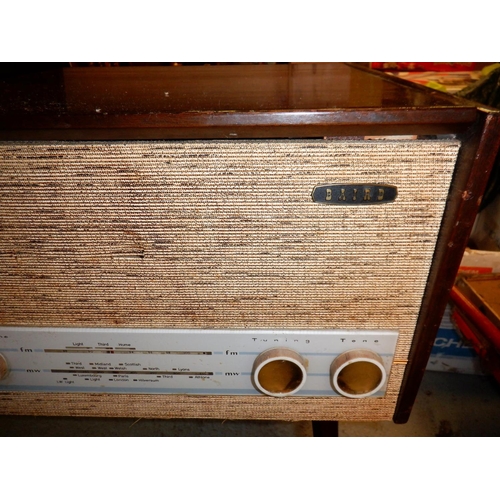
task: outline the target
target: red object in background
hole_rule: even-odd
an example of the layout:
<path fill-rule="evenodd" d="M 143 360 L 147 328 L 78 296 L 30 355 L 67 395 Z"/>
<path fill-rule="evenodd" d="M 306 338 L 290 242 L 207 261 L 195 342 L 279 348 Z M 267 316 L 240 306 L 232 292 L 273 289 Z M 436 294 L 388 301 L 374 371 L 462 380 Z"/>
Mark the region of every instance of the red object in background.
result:
<path fill-rule="evenodd" d="M 453 286 L 451 292 L 450 297 L 455 305 L 455 309 L 452 315 L 452 319 L 458 329 L 467 340 L 469 340 L 483 362 L 485 368 L 496 380 L 500 385 L 500 331 L 478 308 L 463 295 L 457 286 Z"/>
<path fill-rule="evenodd" d="M 489 274 L 493 272 L 493 271 L 492 267 L 467 266 L 460 266 L 459 272 L 464 272 L 470 275 L 473 274 Z"/>
<path fill-rule="evenodd" d="M 500 385 L 500 358 L 497 353 L 488 348 L 481 339 L 481 335 L 462 312 L 458 309 L 455 309 L 452 314 L 451 318 L 456 327 L 469 342 L 480 357 L 483 363 L 483 366 L 496 380 Z"/>
<path fill-rule="evenodd" d="M 370 65 L 371 69 L 387 71 L 471 71 L 475 70 L 476 63 L 472 62 L 371 62 Z"/>
<path fill-rule="evenodd" d="M 474 325 L 477 329 L 489 342 L 495 351 L 500 355 L 500 331 L 479 309 L 462 294 L 456 286 L 452 287 L 450 296 L 452 300 L 460 310 Z"/>

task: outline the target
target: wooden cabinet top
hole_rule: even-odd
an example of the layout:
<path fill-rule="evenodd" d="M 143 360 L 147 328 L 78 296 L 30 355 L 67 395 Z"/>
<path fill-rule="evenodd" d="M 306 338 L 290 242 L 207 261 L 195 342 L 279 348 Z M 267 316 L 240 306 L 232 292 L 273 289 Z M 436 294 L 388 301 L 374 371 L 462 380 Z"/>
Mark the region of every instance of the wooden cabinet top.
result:
<path fill-rule="evenodd" d="M 182 139 L 211 138 L 218 139 L 307 137 L 398 134 L 426 134 L 457 133 L 466 129 L 476 118 L 477 111 L 474 104 L 443 93 L 422 87 L 356 66 L 337 63 L 299 63 L 295 64 L 260 65 L 181 66 L 80 67 L 0 75 L 0 140 L 47 140 Z"/>

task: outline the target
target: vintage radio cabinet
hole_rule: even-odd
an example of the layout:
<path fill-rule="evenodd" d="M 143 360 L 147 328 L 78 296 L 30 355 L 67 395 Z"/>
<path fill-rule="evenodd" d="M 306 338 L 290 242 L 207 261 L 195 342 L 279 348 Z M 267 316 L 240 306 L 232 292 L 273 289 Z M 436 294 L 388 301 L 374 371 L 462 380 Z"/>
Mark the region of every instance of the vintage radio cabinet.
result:
<path fill-rule="evenodd" d="M 355 66 L 324 64 L 153 67 L 71 68 L 2 74 L 0 87 L 0 414 L 311 420 L 407 420 L 458 265 L 499 144 L 498 114 L 458 99 Z"/>

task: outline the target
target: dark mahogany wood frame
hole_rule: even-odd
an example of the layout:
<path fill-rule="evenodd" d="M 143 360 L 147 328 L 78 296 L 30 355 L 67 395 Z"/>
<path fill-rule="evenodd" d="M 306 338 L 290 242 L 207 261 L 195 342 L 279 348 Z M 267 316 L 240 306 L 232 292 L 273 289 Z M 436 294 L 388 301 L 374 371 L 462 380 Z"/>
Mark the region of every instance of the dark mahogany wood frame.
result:
<path fill-rule="evenodd" d="M 409 418 L 456 273 L 500 144 L 500 113 L 451 96 L 353 65 L 324 64 L 265 66 L 174 67 L 138 68 L 79 68 L 55 71 L 43 75 L 32 74 L 0 76 L 0 141 L 71 140 L 124 140 L 304 138 L 362 136 L 455 134 L 461 139 L 462 145 L 452 185 L 394 418 L 395 423 L 405 423 Z M 356 78 L 360 98 L 342 101 L 341 105 L 332 103 L 327 90 L 335 94 L 335 75 L 339 78 Z M 300 91 L 290 92 L 288 104 L 278 94 L 255 88 L 254 74 L 262 75 L 257 82 L 265 88 L 290 88 L 294 82 L 293 75 L 304 68 L 310 72 L 310 79 L 302 79 Z M 86 81 L 74 98 L 73 109 L 67 109 L 62 71 Z M 171 106 L 148 100 L 148 84 L 158 89 L 164 84 L 163 97 L 183 95 L 184 99 Z M 113 98 L 108 112 L 109 97 L 133 86 L 136 90 L 135 101 Z M 378 99 L 363 100 L 363 88 L 370 89 L 375 85 L 383 89 Z M 330 81 L 323 81 L 323 98 L 314 97 L 315 80 L 327 78 L 330 71 Z M 104 88 L 108 98 L 101 110 L 92 99 Z M 239 106 L 233 95 L 239 94 L 255 95 Z M 232 107 L 224 109 L 225 96 L 233 96 Z M 307 108 L 301 105 L 301 99 L 307 102 Z"/>

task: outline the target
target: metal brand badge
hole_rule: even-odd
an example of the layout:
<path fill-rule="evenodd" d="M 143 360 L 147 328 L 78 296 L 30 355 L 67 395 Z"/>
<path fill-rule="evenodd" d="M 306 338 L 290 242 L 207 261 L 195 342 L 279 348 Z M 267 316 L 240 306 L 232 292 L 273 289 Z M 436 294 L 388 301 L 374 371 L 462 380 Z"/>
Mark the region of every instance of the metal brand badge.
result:
<path fill-rule="evenodd" d="M 380 184 L 358 184 L 336 185 L 326 184 L 317 186 L 313 189 L 312 196 L 313 201 L 317 203 L 351 205 L 377 204 L 391 202 L 395 200 L 397 196 L 397 187 L 392 185 Z"/>

